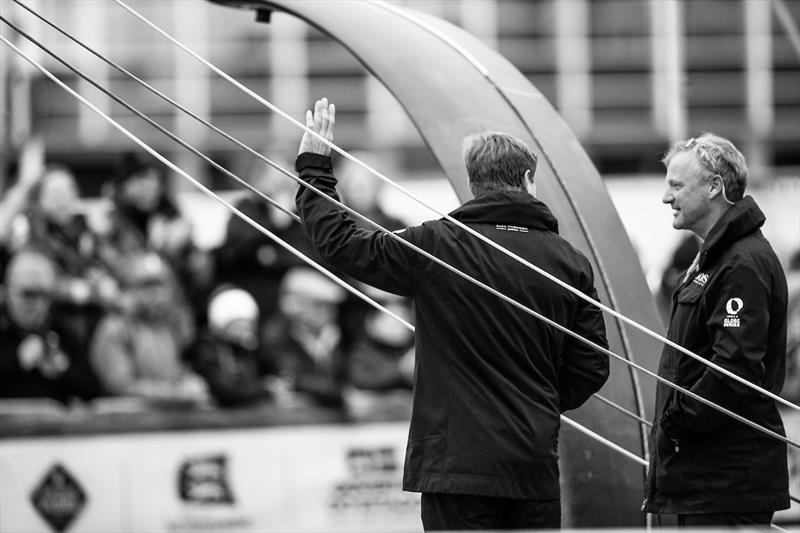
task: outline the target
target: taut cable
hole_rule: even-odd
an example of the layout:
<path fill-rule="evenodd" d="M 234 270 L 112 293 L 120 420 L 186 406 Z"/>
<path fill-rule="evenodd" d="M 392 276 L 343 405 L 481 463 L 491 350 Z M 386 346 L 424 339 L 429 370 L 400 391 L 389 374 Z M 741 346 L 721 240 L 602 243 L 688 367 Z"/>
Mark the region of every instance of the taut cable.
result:
<path fill-rule="evenodd" d="M 160 154 L 125 128 L 72 89 L 54 75 L 47 69 L 22 51 L 2 35 L 0 35 L 0 40 L 31 64 L 51 80 L 101 117 L 136 144 L 174 171 L 185 178 L 203 193 L 220 203 L 251 226 L 274 239 L 277 243 L 283 243 L 283 241 L 220 197 L 201 183 Z M 614 444 L 603 437 L 561 414 L 561 419 L 572 426 L 578 428 L 584 433 L 591 436 L 603 444 Z M 288 244 L 284 243 L 289 251 L 313 266 L 314 262 L 299 252 L 291 248 Z M 333 274 L 320 267 L 320 271 L 338 284 L 342 283 Z M 626 455 L 635 458 L 640 464 L 644 460 L 625 450 L 620 448 Z M 615 450 L 620 447 L 613 445 Z M 346 284 L 344 288 L 350 288 Z"/>
<path fill-rule="evenodd" d="M 231 212 L 255 229 L 268 237 L 301 260 L 327 277 L 341 287 L 372 306 L 397 320 L 413 331 L 415 327 L 365 294 L 344 282 L 339 278 L 276 235 L 256 222 L 234 206 L 217 195 L 194 178 L 175 165 L 135 136 L 92 104 L 71 89 L 54 75 L 23 52 L 4 37 L 0 35 L 2 41 L 48 77 L 84 104 L 104 118 L 113 126 L 157 159 L 185 178 L 203 192 L 223 205 Z M 0 17 L 3 21 L 7 22 L 4 18 Z"/>
<path fill-rule="evenodd" d="M 317 194 L 327 199 L 332 203 L 379 229 L 391 237 L 398 239 L 400 243 L 412 249 L 450 271 L 491 293 L 517 308 L 526 312 L 548 324 L 598 350 L 652 376 L 670 386 L 709 406 L 718 410 L 745 424 L 776 438 L 782 440 L 800 448 L 800 445 L 780 435 L 718 405 L 653 373 L 637 364 L 586 339 L 524 305 L 503 294 L 473 277 L 466 274 L 415 245 L 394 234 L 371 220 L 335 199 L 328 196 L 318 189 L 293 175 L 289 175 L 297 183 L 313 191 Z M 114 0 L 129 10 L 121 0 Z M 185 45 L 175 42 L 185 50 Z M 167 35 L 161 29 L 156 27 L 158 31 Z M 579 291 L 570 287 L 571 290 L 583 294 Z M 197 56 L 201 61 L 208 63 L 207 61 Z M 252 151 L 252 148 L 242 145 L 245 148 Z M 322 139 L 328 144 L 332 144 L 328 140 Z M 134 11 L 138 18 L 143 17 Z M 149 25 L 154 24 L 144 19 Z M 253 92 L 245 87 L 245 91 Z M 279 111 L 283 115 L 287 116 L 283 111 Z M 253 151 L 257 157 L 261 155 Z M 169 39 L 175 41 L 170 35 Z M 234 79 L 234 83 L 239 84 Z M 472 232 L 471 228 L 466 228 Z"/>
<path fill-rule="evenodd" d="M 314 136 L 335 151 L 373 174 L 381 180 L 428 209 L 454 224 L 468 233 L 579 297 L 631 326 L 730 378 L 794 410 L 800 411 L 800 405 L 795 404 L 700 356 L 642 325 L 600 302 L 592 298 L 516 254 L 512 252 L 447 214 L 441 212 L 413 194 L 397 183 L 318 134 L 248 88 L 195 52 L 121 0 L 113 0 L 119 5 L 220 76 L 260 103 L 286 119 L 302 130 Z"/>
<path fill-rule="evenodd" d="M 174 141 L 205 160 L 213 166 L 291 217 L 298 222 L 301 222 L 299 217 L 276 202 L 271 198 L 253 187 L 241 178 L 232 173 L 190 145 L 112 92 L 102 86 L 86 74 L 51 50 L 42 43 L 0 15 L 0 19 L 37 46 L 83 79 L 139 117 L 144 120 Z M 155 94 L 219 133 L 228 136 L 225 132 L 219 129 L 193 113 L 150 85 L 100 53 L 96 51 L 66 31 L 23 4 L 19 4 L 24 8 L 51 27 L 100 59 L 147 88 Z M 594 396 L 604 403 L 626 415 L 644 423 L 649 424 L 644 419 L 622 406 L 596 392 Z M 267 160 L 275 169 L 291 177 L 291 172 L 285 169 L 278 164 Z M 401 324 L 411 331 L 415 331 L 414 326 L 402 320 Z M 389 313 L 391 317 L 397 319 L 396 315 Z"/>

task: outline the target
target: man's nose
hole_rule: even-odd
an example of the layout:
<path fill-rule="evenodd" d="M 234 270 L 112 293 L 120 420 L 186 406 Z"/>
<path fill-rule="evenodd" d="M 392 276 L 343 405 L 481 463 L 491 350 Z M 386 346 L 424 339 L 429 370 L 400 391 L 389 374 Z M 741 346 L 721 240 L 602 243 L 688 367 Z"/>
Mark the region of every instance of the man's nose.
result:
<path fill-rule="evenodd" d="M 668 191 L 667 190 L 662 197 L 662 203 L 666 204 L 670 204 L 673 202 L 674 198 L 672 194 Z"/>

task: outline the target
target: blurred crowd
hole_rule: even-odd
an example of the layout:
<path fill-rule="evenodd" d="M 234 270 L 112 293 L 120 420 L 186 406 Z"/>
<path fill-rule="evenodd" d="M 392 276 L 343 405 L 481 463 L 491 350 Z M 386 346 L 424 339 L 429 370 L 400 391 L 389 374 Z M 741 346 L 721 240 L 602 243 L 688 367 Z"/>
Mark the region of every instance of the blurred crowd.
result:
<path fill-rule="evenodd" d="M 124 401 L 149 409 L 228 408 L 268 403 L 291 407 L 309 405 L 355 412 L 387 400 L 409 406 L 414 364 L 413 333 L 400 322 L 370 306 L 237 217 L 229 218 L 222 243 L 212 249 L 200 249 L 192 239 L 193 229 L 171 191 L 165 167 L 145 153 L 122 154 L 104 184 L 101 201 L 80 198 L 79 177 L 63 165 L 47 164 L 44 144 L 34 138 L 20 152 L 15 173 L 0 202 L 0 399 L 45 399 L 67 405 L 95 406 Z M 246 176 L 251 185 L 283 206 L 285 212 L 249 192 L 235 203 L 237 208 L 313 260 L 319 262 L 301 225 L 291 215 L 297 185 L 288 177 L 259 161 Z M 390 230 L 403 225 L 379 209 L 377 183 L 350 169 L 353 178 L 342 192 L 344 201 Z M 411 301 L 344 280 L 413 324 Z"/>
<path fill-rule="evenodd" d="M 149 155 L 130 153 L 121 155 L 103 188 L 101 203 L 80 197 L 77 177 L 66 166 L 46 163 L 45 146 L 35 138 L 20 152 L 15 173 L 0 202 L 0 398 L 45 398 L 67 405 L 135 399 L 143 408 L 225 408 L 267 403 L 290 406 L 309 405 L 360 412 L 384 401 L 409 405 L 414 367 L 413 333 L 400 322 L 364 302 L 236 216 L 229 217 L 223 241 L 214 249 L 200 249 L 193 241 L 193 228 L 171 193 L 165 168 Z M 245 175 L 251 185 L 280 204 L 283 211 L 249 191 L 234 206 L 314 261 L 322 264 L 301 225 L 292 216 L 296 183 L 259 159 Z M 343 160 L 341 190 L 343 202 L 389 230 L 401 229 L 402 222 L 386 214 L 378 203 L 380 183 L 359 166 Z M 800 402 L 800 251 L 786 267 L 790 292 L 787 379 L 782 393 L 793 402 Z M 700 243 L 689 235 L 675 250 L 655 300 L 666 317 L 675 284 L 697 252 Z M 346 282 L 412 324 L 413 302 L 344 278 Z M 291 170 L 291 162 L 284 159 L 280 166 Z M 358 159 L 369 159 L 367 154 L 354 153 Z"/>

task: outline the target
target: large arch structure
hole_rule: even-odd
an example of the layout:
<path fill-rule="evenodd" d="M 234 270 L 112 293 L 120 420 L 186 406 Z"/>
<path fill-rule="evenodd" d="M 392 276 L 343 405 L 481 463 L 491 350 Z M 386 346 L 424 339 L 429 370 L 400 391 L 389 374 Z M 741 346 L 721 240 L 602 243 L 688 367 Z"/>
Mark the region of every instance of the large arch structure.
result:
<path fill-rule="evenodd" d="M 270 11 L 282 11 L 298 17 L 341 43 L 365 68 L 381 81 L 402 105 L 462 201 L 470 197 L 461 151 L 461 140 L 465 135 L 482 130 L 500 130 L 522 138 L 538 156 L 537 193 L 558 216 L 561 233 L 587 255 L 593 264 L 600 299 L 609 306 L 658 332 L 662 326 L 635 252 L 599 174 L 573 133 L 543 95 L 512 64 L 464 30 L 433 16 L 379 2 L 330 2 L 325 0 L 281 1 L 255 0 L 211 0 L 220 4 L 262 11 L 259 20 L 268 20 Z M 645 518 L 639 510 L 645 468 L 618 453 L 568 427 L 563 427 L 560 446 L 564 527 L 642 526 Z M 638 422 L 594 398 L 568 416 L 640 456 L 646 456 L 646 429 Z M 650 377 L 641 377 L 628 366 L 612 359 L 612 375 L 600 394 L 650 420 L 654 386 Z M 606 314 L 606 322 L 611 350 L 648 368 L 655 369 L 661 344 Z"/>

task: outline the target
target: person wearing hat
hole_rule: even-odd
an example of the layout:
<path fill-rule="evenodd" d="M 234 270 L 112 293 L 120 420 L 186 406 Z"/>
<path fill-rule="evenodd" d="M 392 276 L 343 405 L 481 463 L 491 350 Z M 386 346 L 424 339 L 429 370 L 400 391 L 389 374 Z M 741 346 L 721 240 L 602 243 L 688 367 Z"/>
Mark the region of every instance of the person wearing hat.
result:
<path fill-rule="evenodd" d="M 232 285 L 223 285 L 212 294 L 208 307 L 207 325 L 188 352 L 188 359 L 194 370 L 206 380 L 211 394 L 217 404 L 222 407 L 234 407 L 254 404 L 272 399 L 271 385 L 277 370 L 274 359 L 260 341 L 258 332 L 259 312 L 255 299 L 246 291 Z"/>
<path fill-rule="evenodd" d="M 134 256 L 127 269 L 120 309 L 105 316 L 98 325 L 91 344 L 90 359 L 107 394 L 114 396 L 133 396 L 165 403 L 196 403 L 205 401 L 207 397 L 206 383 L 183 362 L 182 355 L 194 332 L 191 313 L 179 298 L 174 274 L 165 260 L 153 252 Z"/>
<path fill-rule="evenodd" d="M 306 267 L 293 267 L 283 279 L 280 288 L 279 311 L 265 326 L 265 343 L 276 358 L 280 376 L 301 403 L 306 400 L 312 404 L 339 408 L 343 406 L 343 391 L 346 375 L 346 370 L 340 348 L 341 331 L 337 323 L 337 310 L 344 297 L 344 290 L 316 270 Z"/>

